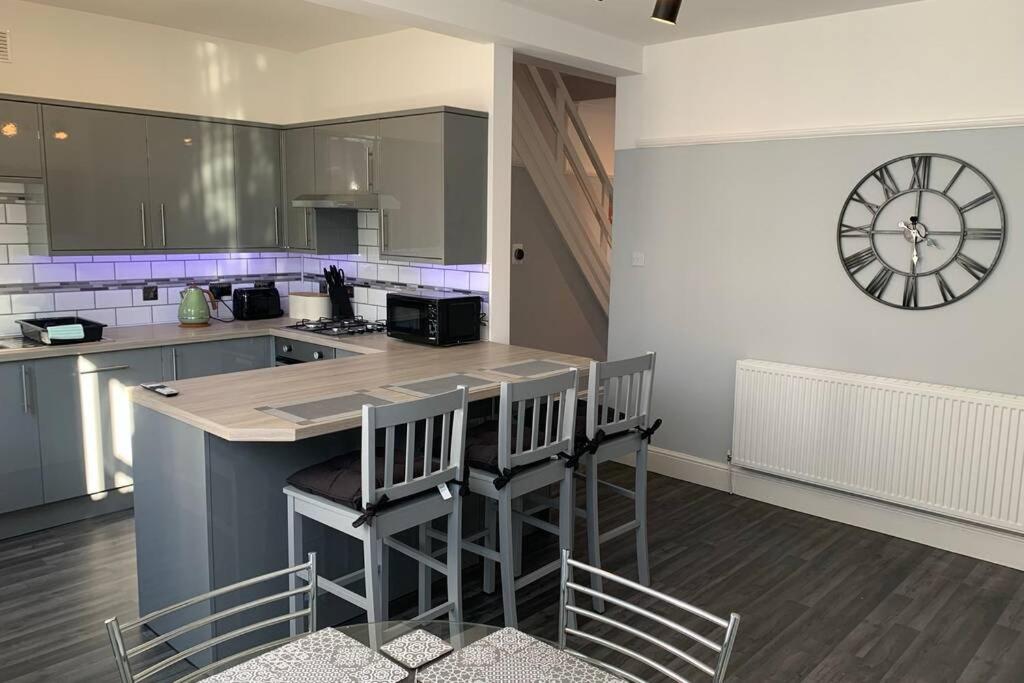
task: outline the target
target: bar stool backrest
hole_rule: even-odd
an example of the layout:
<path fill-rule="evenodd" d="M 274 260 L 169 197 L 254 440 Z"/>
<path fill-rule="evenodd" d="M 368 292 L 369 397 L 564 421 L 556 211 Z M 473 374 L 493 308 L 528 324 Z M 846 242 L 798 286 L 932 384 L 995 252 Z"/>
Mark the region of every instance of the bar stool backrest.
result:
<path fill-rule="evenodd" d="M 681 674 L 678 666 L 669 666 L 629 646 L 641 640 L 668 653 L 717 683 L 723 682 L 741 617 L 734 612 L 726 619 L 668 595 L 571 558 L 568 550 L 562 549 L 559 622 L 559 647 L 583 659 L 612 670 L 623 679 L 639 683 L 648 680 L 567 648 L 567 637 L 573 637 L 626 656 L 657 671 L 669 680 L 678 683 L 691 683 Z M 607 604 L 628 612 L 634 617 L 634 626 L 609 616 L 609 612 L 600 614 L 578 606 L 580 595 L 599 597 Z M 597 575 L 628 590 L 628 595 L 618 597 L 584 585 L 587 579 L 575 580 L 574 571 Z M 641 604 L 671 609 L 699 620 L 705 633 L 711 628 L 716 631 L 716 637 L 697 632 L 660 613 L 644 608 Z M 652 634 L 653 626 L 660 626 L 672 631 L 672 644 Z M 577 623 L 573 623 L 569 615 L 575 615 Z M 645 645 L 644 650 L 650 653 L 651 649 Z M 697 643 L 705 649 L 696 648 Z M 713 658 L 711 663 L 704 660 Z"/>
<path fill-rule="evenodd" d="M 592 361 L 589 374 L 586 413 L 586 436 L 592 440 L 600 429 L 608 437 L 637 427 L 644 428 L 649 426 L 655 362 L 655 352 L 648 352 L 641 356 L 622 360 L 602 362 Z"/>
<path fill-rule="evenodd" d="M 534 379 L 502 383 L 499 410 L 498 465 L 503 470 L 526 466 L 557 456 L 561 453 L 572 454 L 576 415 L 578 370 L 574 368 L 563 372 Z"/>
<path fill-rule="evenodd" d="M 460 385 L 456 390 L 407 402 L 382 406 L 364 405 L 362 431 L 362 488 L 365 504 L 374 504 L 385 496 L 391 502 L 416 495 L 453 481 L 463 482 L 465 453 L 466 423 L 468 393 L 466 387 Z M 384 430 L 383 486 L 377 486 L 377 430 Z M 404 464 L 401 472 L 396 472 L 396 452 L 404 448 Z"/>

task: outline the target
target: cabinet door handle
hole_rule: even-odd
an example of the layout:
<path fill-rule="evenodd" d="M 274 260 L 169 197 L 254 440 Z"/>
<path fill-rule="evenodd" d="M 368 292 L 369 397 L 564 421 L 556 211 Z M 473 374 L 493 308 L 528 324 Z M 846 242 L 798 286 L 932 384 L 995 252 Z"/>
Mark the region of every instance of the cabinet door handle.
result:
<path fill-rule="evenodd" d="M 161 228 L 162 242 L 163 246 L 167 246 L 166 231 L 165 208 L 164 203 L 160 203 L 160 214 Z"/>
<path fill-rule="evenodd" d="M 140 202 L 141 218 L 141 224 L 142 244 L 143 248 L 147 246 L 146 225 L 146 206 L 145 201 Z"/>
<path fill-rule="evenodd" d="M 304 209 L 304 217 L 305 239 L 305 246 L 308 247 L 310 246 L 309 221 L 309 213 L 310 209 Z"/>
<path fill-rule="evenodd" d="M 388 253 L 388 222 L 387 213 L 383 210 L 380 211 L 381 229 L 381 237 L 382 253 Z"/>
<path fill-rule="evenodd" d="M 279 211 L 279 207 L 275 205 L 274 210 L 274 215 L 275 237 L 275 246 L 280 246 L 280 234 Z"/>
<path fill-rule="evenodd" d="M 375 186 L 376 163 L 372 145 L 367 147 L 367 166 L 368 190 L 373 193 Z"/>
<path fill-rule="evenodd" d="M 23 410 L 26 415 L 31 414 L 32 408 L 30 400 L 28 376 L 28 367 L 24 365 L 21 368 L 21 375 L 23 395 Z"/>
<path fill-rule="evenodd" d="M 178 373 L 177 350 L 173 346 L 171 350 L 172 354 L 172 377 L 173 381 L 178 381 Z"/>
<path fill-rule="evenodd" d="M 121 370 L 130 369 L 130 365 L 119 365 L 117 366 L 112 366 L 80 371 L 75 374 L 81 375 L 96 374 Z"/>

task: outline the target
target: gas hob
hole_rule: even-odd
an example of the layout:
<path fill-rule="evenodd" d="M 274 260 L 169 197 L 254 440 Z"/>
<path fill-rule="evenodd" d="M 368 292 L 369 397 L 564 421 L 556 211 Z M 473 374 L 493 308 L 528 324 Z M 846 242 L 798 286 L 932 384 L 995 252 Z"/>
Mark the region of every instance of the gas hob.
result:
<path fill-rule="evenodd" d="M 297 323 L 286 327 L 286 329 L 292 329 L 321 335 L 329 337 L 341 337 L 382 332 L 386 331 L 386 324 L 382 321 L 368 321 L 361 317 L 357 316 L 353 318 L 341 319 L 321 318 L 317 320 L 304 319 Z"/>

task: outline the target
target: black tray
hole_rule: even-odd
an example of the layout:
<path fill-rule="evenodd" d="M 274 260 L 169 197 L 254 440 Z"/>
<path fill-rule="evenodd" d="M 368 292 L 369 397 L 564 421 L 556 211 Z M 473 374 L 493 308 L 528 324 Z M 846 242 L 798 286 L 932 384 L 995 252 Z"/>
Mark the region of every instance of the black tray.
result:
<path fill-rule="evenodd" d="M 44 318 L 17 321 L 21 327 L 22 333 L 25 338 L 42 344 L 53 345 L 59 345 L 75 343 L 99 341 L 102 336 L 102 332 L 106 325 L 75 316 Z M 50 340 L 46 331 L 50 327 L 70 324 L 82 324 L 85 336 L 81 339 L 69 340 Z"/>

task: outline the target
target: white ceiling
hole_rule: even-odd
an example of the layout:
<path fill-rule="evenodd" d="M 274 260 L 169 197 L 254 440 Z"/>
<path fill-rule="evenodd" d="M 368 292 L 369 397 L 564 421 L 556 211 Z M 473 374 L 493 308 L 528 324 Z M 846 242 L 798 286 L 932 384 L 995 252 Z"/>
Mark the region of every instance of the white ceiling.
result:
<path fill-rule="evenodd" d="M 299 52 L 326 45 L 390 32 L 404 27 L 300 0 L 29 0 L 37 3 L 132 20 L 294 52 Z"/>
<path fill-rule="evenodd" d="M 505 2 L 569 21 L 603 33 L 645 45 L 666 42 L 684 38 L 781 23 L 822 16 L 917 1 L 913 0 L 685 0 L 677 26 L 663 24 L 649 19 L 656 0 L 502 0 Z"/>

